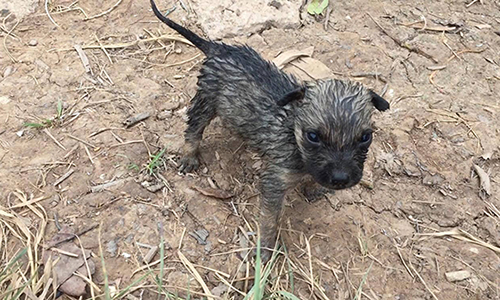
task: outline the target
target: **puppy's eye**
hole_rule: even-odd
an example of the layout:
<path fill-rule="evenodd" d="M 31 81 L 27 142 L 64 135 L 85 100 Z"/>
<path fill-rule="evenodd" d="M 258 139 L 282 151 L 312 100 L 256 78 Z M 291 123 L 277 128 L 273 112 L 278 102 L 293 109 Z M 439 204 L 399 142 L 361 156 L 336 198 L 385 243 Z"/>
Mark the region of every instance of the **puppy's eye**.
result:
<path fill-rule="evenodd" d="M 360 143 L 363 144 L 369 143 L 372 139 L 372 132 L 367 132 L 363 134 L 361 138 Z"/>
<path fill-rule="evenodd" d="M 320 139 L 317 133 L 310 131 L 311 132 L 307 132 L 306 136 L 307 136 L 308 141 L 312 143 L 317 144 L 320 142 Z"/>

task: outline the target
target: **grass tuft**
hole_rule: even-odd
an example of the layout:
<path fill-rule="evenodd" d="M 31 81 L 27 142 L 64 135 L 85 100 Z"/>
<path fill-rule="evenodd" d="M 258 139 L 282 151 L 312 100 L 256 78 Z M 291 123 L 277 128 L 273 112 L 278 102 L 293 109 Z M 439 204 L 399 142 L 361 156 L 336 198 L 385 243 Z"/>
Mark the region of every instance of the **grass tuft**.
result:
<path fill-rule="evenodd" d="M 162 150 L 155 155 L 151 155 L 150 160 L 150 161 L 146 167 L 150 174 L 152 175 L 157 167 L 161 165 L 161 159 L 163 156 L 166 150 L 166 148 Z"/>

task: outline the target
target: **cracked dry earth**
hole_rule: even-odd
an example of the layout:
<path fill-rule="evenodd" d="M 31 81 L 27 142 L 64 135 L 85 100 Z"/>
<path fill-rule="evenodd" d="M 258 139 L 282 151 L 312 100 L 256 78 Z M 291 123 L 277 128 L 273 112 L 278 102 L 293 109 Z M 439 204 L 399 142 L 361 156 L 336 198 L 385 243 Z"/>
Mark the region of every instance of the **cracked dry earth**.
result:
<path fill-rule="evenodd" d="M 316 19 L 301 13 L 303 26 L 283 27 L 273 23 L 248 34 L 227 32 L 225 43 L 247 43 L 269 59 L 286 50 L 314 47 L 313 58 L 323 63 L 339 78 L 351 78 L 384 93 L 392 108 L 384 113 L 375 113 L 375 133 L 366 167 L 365 184 L 329 195 L 327 199 L 310 204 L 294 191 L 287 196 L 282 233 L 289 255 L 317 280 L 316 289 L 297 271 L 293 293 L 301 299 L 471 299 L 500 299 L 500 214 L 499 190 L 500 1 L 443 1 L 333 1 L 326 31 L 323 18 Z M 203 57 L 197 49 L 178 41 L 148 41 L 152 34 L 175 34 L 155 20 L 147 1 L 125 0 L 107 15 L 86 21 L 78 9 L 57 14 L 54 6 L 69 7 L 70 1 L 54 1 L 52 15 L 59 27 L 50 22 L 42 6 L 22 18 L 10 17 L 4 21 L 3 40 L 10 28 L 15 28 L 0 49 L 0 205 L 5 208 L 16 204 L 11 192 L 18 190 L 44 199 L 38 202 L 46 211 L 49 219 L 43 241 L 51 240 L 61 226 L 77 232 L 101 223 L 101 239 L 108 276 L 112 285 L 127 286 L 141 274 L 133 274 L 148 250 L 136 244 L 158 245 L 162 233 L 167 245 L 164 281 L 170 286 L 186 287 L 191 275 L 177 257 L 180 250 L 190 262 L 227 273 L 233 278 L 246 277 L 238 271 L 241 262 L 234 250 L 250 245 L 243 235 L 253 230 L 258 210 L 258 177 L 261 161 L 216 120 L 207 130 L 202 145 L 203 166 L 197 174 L 183 177 L 176 172 L 189 100 L 194 95 L 197 72 Z M 193 1 L 190 14 L 179 5 L 170 16 L 200 33 L 199 20 L 209 20 L 204 12 L 215 10 L 208 0 Z M 91 71 L 87 73 L 74 45 L 97 45 L 96 35 L 104 46 L 140 41 L 127 47 L 83 49 Z M 114 3 L 89 0 L 77 3 L 89 15 L 99 14 Z M 81 235 L 83 248 L 99 253 L 98 228 Z M 210 290 L 224 286 L 214 272 L 202 267 L 197 269 Z M 18 239 L 1 235 L 0 242 L 8 257 L 23 245 Z M 158 178 L 148 174 L 149 155 L 157 153 L 166 150 L 155 171 Z M 128 128 L 122 124 L 127 118 L 146 112 L 150 117 Z M 37 220 L 25 210 L 16 210 L 35 231 Z M 93 281 L 102 285 L 104 277 L 98 256 Z M 38 123 L 57 117 L 46 129 L 22 126 L 27 122 Z M 206 195 L 209 188 L 234 196 L 227 200 Z M 475 165 L 483 169 L 491 185 L 481 186 Z M 455 280 L 446 275 L 456 271 L 469 271 L 465 279 Z M 58 101 L 62 103 L 62 121 L 57 119 Z M 240 294 L 231 291 L 220 296 L 242 298 Z M 69 170 L 75 170 L 67 179 L 57 182 Z M 204 291 L 193 280 L 191 290 Z M 101 191 L 95 189 L 105 183 L 113 183 Z M 173 4 L 158 1 L 163 9 Z M 363 293 L 356 297 L 361 284 Z M 132 294 L 139 297 L 140 289 Z"/>

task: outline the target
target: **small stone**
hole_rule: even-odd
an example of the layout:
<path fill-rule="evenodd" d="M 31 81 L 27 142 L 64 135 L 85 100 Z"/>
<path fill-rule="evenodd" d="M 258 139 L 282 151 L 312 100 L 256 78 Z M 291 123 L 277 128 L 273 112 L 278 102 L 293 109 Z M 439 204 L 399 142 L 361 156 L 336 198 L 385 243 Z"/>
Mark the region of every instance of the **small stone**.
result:
<path fill-rule="evenodd" d="M 131 254 L 124 252 L 121 254 L 125 259 L 129 259 L 131 256 Z"/>
<path fill-rule="evenodd" d="M 5 96 L 0 96 L 0 105 L 4 105 L 9 103 L 11 100 L 10 101 L 9 97 Z"/>
<path fill-rule="evenodd" d="M 171 110 L 167 110 L 163 111 L 157 114 L 157 119 L 160 120 L 164 120 L 169 118 L 172 117 L 173 114 Z"/>
<path fill-rule="evenodd" d="M 148 207 L 146 205 L 142 204 L 138 204 L 137 207 L 137 212 L 138 216 L 142 216 L 146 215 L 148 211 Z"/>
<path fill-rule="evenodd" d="M 279 1 L 273 0 L 267 5 L 277 8 L 275 9 L 279 9 L 282 5 Z"/>
<path fill-rule="evenodd" d="M 196 239 L 199 244 L 202 245 L 207 245 L 207 243 L 206 241 L 209 235 L 209 232 L 205 229 L 200 229 L 193 232 L 190 232 L 189 235 Z"/>
<path fill-rule="evenodd" d="M 207 252 L 207 254 L 210 253 L 212 250 L 212 243 L 209 241 L 208 241 L 205 246 L 204 249 L 206 254 Z"/>
<path fill-rule="evenodd" d="M 173 111 L 179 108 L 180 104 L 178 101 L 174 100 L 169 100 L 165 102 L 164 102 L 161 107 L 161 110 L 168 111 Z"/>
<path fill-rule="evenodd" d="M 471 277 L 471 273 L 470 272 L 466 270 L 461 270 L 463 271 L 459 271 L 449 272 L 445 273 L 446 279 L 451 282 L 454 282 L 463 280 L 467 279 Z"/>
<path fill-rule="evenodd" d="M 28 45 L 33 47 L 38 45 L 38 41 L 35 39 L 33 39 L 29 41 Z"/>
<path fill-rule="evenodd" d="M 112 240 L 107 243 L 107 247 L 106 251 L 111 254 L 111 256 L 115 257 L 118 249 L 118 246 L 116 242 L 117 241 Z"/>
<path fill-rule="evenodd" d="M 12 66 L 7 66 L 4 71 L 3 76 L 5 78 L 14 72 L 14 67 Z"/>
<path fill-rule="evenodd" d="M 215 297 L 220 297 L 225 293 L 229 290 L 228 289 L 227 285 L 220 283 L 218 286 L 214 287 L 211 291 L 212 295 L 217 296 Z"/>
<path fill-rule="evenodd" d="M 180 48 L 178 48 L 173 51 L 177 54 L 181 54 L 182 53 L 182 49 Z"/>
<path fill-rule="evenodd" d="M 423 184 L 425 185 L 432 186 L 436 186 L 440 184 L 444 181 L 444 178 L 442 177 L 438 174 L 434 175 L 428 175 L 423 178 Z"/>
<path fill-rule="evenodd" d="M 49 71 L 50 69 L 50 67 L 43 61 L 39 59 L 36 59 L 34 62 L 39 68 L 45 71 Z"/>

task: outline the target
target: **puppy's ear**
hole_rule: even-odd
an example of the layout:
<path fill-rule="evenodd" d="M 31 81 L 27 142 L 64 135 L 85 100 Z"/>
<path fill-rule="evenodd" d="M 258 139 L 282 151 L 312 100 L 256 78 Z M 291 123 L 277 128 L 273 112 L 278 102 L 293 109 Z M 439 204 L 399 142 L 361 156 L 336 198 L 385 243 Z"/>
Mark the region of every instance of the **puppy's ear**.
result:
<path fill-rule="evenodd" d="M 306 88 L 302 86 L 302 87 L 297 88 L 289 92 L 283 96 L 277 102 L 278 105 L 282 107 L 290 103 L 290 102 L 299 101 L 303 99 L 305 95 Z"/>
<path fill-rule="evenodd" d="M 390 104 L 383 98 L 374 92 L 370 90 L 370 94 L 372 98 L 371 100 L 375 108 L 380 111 L 384 111 L 389 109 L 390 108 Z"/>

